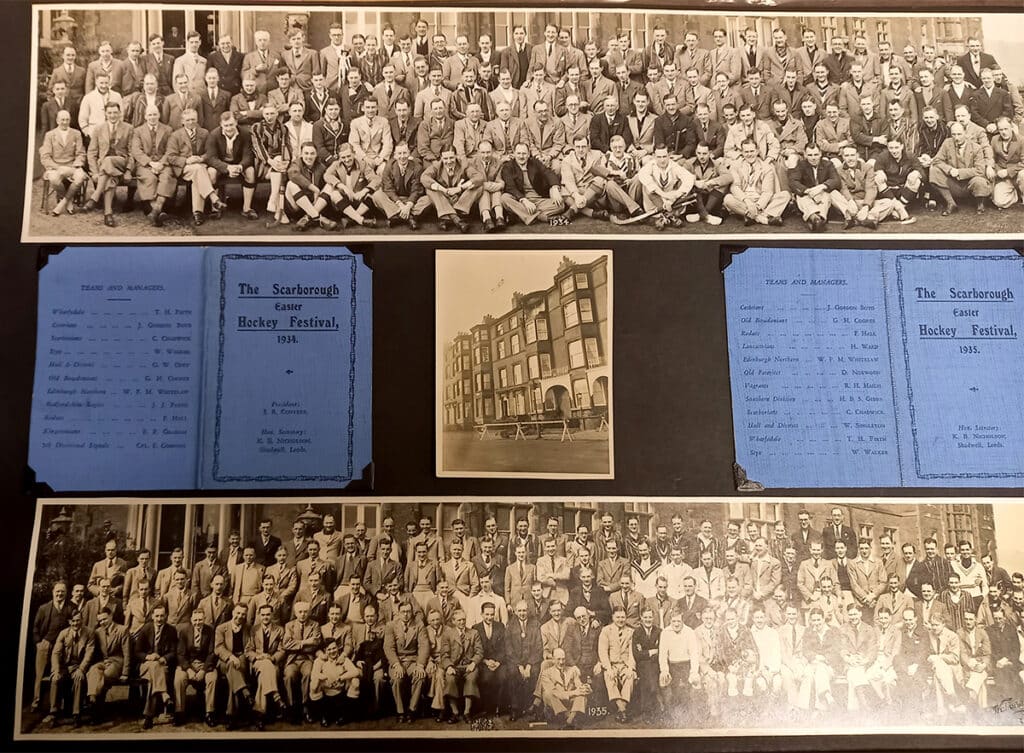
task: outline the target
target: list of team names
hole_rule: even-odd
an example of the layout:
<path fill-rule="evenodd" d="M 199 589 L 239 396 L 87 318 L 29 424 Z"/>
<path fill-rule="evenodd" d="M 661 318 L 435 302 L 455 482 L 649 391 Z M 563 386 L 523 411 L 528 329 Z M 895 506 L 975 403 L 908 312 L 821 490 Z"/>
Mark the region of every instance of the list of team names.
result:
<path fill-rule="evenodd" d="M 324 348 L 331 347 L 331 340 L 339 335 L 341 328 L 335 311 L 340 294 L 340 287 L 335 283 L 308 284 L 294 283 L 257 283 L 250 281 L 241 281 L 236 284 L 237 300 L 244 304 L 245 312 L 234 316 L 236 332 L 251 335 L 261 333 L 271 338 L 271 345 L 290 348 L 316 337 Z M 255 441 L 256 451 L 263 455 L 308 454 L 316 439 L 307 427 L 310 411 L 300 398 L 283 394 L 265 401 L 260 407 L 261 422 Z M 288 359 L 288 352 L 272 357 Z M 267 348 L 266 352 L 273 353 L 275 348 Z"/>
<path fill-rule="evenodd" d="M 970 459 L 995 461 L 1017 444 L 1009 434 L 1020 433 L 1020 427 L 1005 425 L 1012 414 L 1006 411 L 1001 398 L 1008 394 L 1017 394 L 1021 364 L 1020 342 L 1017 329 L 1020 313 L 1014 289 L 1009 286 L 989 287 L 954 285 L 944 286 L 919 285 L 913 288 L 913 306 L 907 326 L 908 352 L 912 358 L 911 385 L 921 390 L 929 377 L 925 361 L 945 364 L 947 378 L 961 397 L 956 407 L 948 404 L 929 406 L 915 401 L 920 421 L 939 427 L 935 443 Z"/>
<path fill-rule="evenodd" d="M 840 277 L 764 279 L 760 298 L 739 305 L 739 338 L 729 344 L 739 351 L 742 408 L 737 411 L 752 458 L 803 457 L 805 464 L 833 460 L 869 463 L 886 462 L 896 455 L 893 408 L 884 301 L 861 286 L 853 291 L 848 279 Z"/>
<path fill-rule="evenodd" d="M 185 450 L 193 447 L 199 353 L 194 310 L 165 304 L 170 298 L 162 284 L 81 284 L 81 298 L 93 305 L 51 308 L 40 324 L 49 328 L 43 362 L 46 366 L 46 387 L 40 434 L 41 448 L 71 451 L 140 450 Z"/>

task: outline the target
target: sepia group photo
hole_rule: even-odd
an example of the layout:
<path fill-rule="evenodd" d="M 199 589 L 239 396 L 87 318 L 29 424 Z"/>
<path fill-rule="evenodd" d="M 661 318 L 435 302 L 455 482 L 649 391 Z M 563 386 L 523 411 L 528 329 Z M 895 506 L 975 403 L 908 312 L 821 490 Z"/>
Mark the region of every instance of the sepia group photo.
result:
<path fill-rule="evenodd" d="M 399 6 L 289 5 L 202 7 L 154 3 L 131 5 L 34 5 L 34 53 L 23 241 L 178 239 L 277 241 L 284 238 L 392 239 L 497 234 L 526 239 L 546 234 L 594 237 L 838 233 L 863 237 L 1014 236 L 1024 218 L 1023 63 L 1017 44 L 1024 30 L 1020 15 L 797 14 L 733 8 L 712 11 L 407 8 Z"/>
<path fill-rule="evenodd" d="M 62 500 L 40 504 L 26 588 L 18 698 L 19 735 L 106 735 L 120 737 L 214 734 L 398 733 L 406 735 L 563 733 L 606 735 L 629 730 L 668 734 L 858 729 L 864 725 L 895 732 L 929 728 L 981 730 L 1019 725 L 1024 693 L 1024 551 L 1012 533 L 1024 520 L 1024 509 L 1012 502 L 889 501 L 621 499 L 296 498 L 259 500 Z"/>

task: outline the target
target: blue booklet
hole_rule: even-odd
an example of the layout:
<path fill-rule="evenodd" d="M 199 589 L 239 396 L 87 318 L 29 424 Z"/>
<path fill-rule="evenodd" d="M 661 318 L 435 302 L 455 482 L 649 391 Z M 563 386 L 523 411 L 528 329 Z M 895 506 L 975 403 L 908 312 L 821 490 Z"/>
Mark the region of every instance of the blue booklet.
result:
<path fill-rule="evenodd" d="M 58 492 L 195 489 L 338 488 L 371 480 L 371 271 L 361 257 L 340 247 L 257 249 L 148 246 L 142 247 L 66 248 L 40 271 L 36 370 L 32 408 L 29 462 L 38 482 Z"/>
<path fill-rule="evenodd" d="M 1024 402 L 1019 398 L 1024 372 L 1024 258 L 1012 251 L 907 251 L 750 248 L 734 257 L 724 271 L 736 460 L 750 481 L 777 488 L 867 487 L 1024 487 Z"/>

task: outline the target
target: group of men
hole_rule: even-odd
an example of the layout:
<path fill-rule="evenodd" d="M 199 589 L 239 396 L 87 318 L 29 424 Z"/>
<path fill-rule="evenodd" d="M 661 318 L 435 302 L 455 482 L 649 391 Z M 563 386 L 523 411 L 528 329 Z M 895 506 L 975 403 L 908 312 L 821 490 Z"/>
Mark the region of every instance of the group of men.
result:
<path fill-rule="evenodd" d="M 484 232 L 500 231 L 511 223 L 565 223 L 580 215 L 620 223 L 650 221 L 660 230 L 702 221 L 717 226 L 728 213 L 752 224 L 780 225 L 792 205 L 812 231 L 824 230 L 831 215 L 851 227 L 874 228 L 887 219 L 911 223 L 918 204 L 950 214 L 965 203 L 982 212 L 987 200 L 1003 210 L 1024 197 L 1024 149 L 1019 132 L 1024 110 L 1019 91 L 973 36 L 962 57 L 944 59 L 931 44 L 894 54 L 890 42 L 832 36 L 824 47 L 809 28 L 795 47 L 779 27 L 763 43 L 752 28 L 741 34 L 743 46 L 731 47 L 725 29 L 715 29 L 709 49 L 692 30 L 676 45 L 659 24 L 643 48 L 633 48 L 630 33 L 574 47 L 570 29 L 548 24 L 541 40 L 528 41 L 526 27 L 515 26 L 510 44 L 498 51 L 490 34 L 480 34 L 474 50 L 464 33 L 450 41 L 421 19 L 404 35 L 386 25 L 377 36 L 346 35 L 341 23 L 331 24 L 326 48 L 309 49 L 303 29 L 291 30 L 284 50 L 271 50 L 269 31 L 255 31 L 252 51 L 242 54 L 226 34 L 208 59 L 199 55 L 200 34 L 187 34 L 184 53 L 171 60 L 159 35 L 129 44 L 122 60 L 105 41 L 86 69 L 70 45 L 51 75 L 41 117 L 44 135 L 39 152 L 45 178 L 57 195 L 54 216 L 102 206 L 105 224 L 114 227 L 114 191 L 129 181 L 153 225 L 163 225 L 181 182 L 190 185 L 193 223 L 219 218 L 226 209 L 226 183 L 242 183 L 242 217 L 256 221 L 255 189 L 266 181 L 269 224 L 291 224 L 294 230 L 405 225 L 412 231 L 429 215 L 440 229 L 467 232 L 478 219 Z"/>
<path fill-rule="evenodd" d="M 77 724 L 103 718 L 108 688 L 137 678 L 144 683 L 143 728 L 152 728 L 157 711 L 179 724 L 186 720 L 190 686 L 201 696 L 206 724 L 216 726 L 223 708 L 229 729 L 281 717 L 325 726 L 387 715 L 401 725 L 423 715 L 453 724 L 486 714 L 547 721 L 572 728 L 598 717 L 662 727 L 714 725 L 722 720 L 795 722 L 837 711 L 891 715 L 897 720 L 980 714 L 985 707 L 1023 696 L 1024 574 L 1010 575 L 987 554 L 978 559 L 970 541 L 948 542 L 942 551 L 934 537 L 917 542 L 859 538 L 837 507 L 819 530 L 802 510 L 797 531 L 731 521 L 717 535 L 710 520 L 688 530 L 680 514 L 644 533 L 638 517 L 627 516 L 624 532 L 609 513 L 563 534 L 560 517 L 549 517 L 543 532 L 533 532 L 525 517 L 504 533 L 492 515 L 474 536 L 461 518 L 439 533 L 428 516 L 409 523 L 402 538 L 389 517 L 371 538 L 362 524 L 344 535 L 328 513 L 313 536 L 298 519 L 289 542 L 274 536 L 268 519 L 245 546 L 235 531 L 220 551 L 212 544 L 190 569 L 177 548 L 159 571 L 145 549 L 129 567 L 111 539 L 85 584 L 56 583 L 32 623 L 36 671 L 32 707 L 41 705 L 43 681 L 49 678 L 49 724 L 64 711 Z"/>

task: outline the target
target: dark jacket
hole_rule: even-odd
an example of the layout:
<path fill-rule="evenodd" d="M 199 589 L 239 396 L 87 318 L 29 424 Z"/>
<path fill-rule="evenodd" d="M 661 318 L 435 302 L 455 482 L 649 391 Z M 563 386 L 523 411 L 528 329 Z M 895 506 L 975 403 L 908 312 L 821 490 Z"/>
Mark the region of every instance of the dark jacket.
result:
<path fill-rule="evenodd" d="M 543 197 L 548 197 L 551 187 L 560 185 L 560 180 L 557 174 L 534 157 L 530 156 L 527 162 L 527 176 L 534 191 Z M 527 187 L 525 183 L 523 173 L 518 164 L 513 160 L 507 160 L 503 166 L 501 172 L 501 177 L 504 182 L 504 191 L 516 199 L 521 199 L 525 196 Z"/>
<path fill-rule="evenodd" d="M 194 640 L 194 627 L 190 624 L 178 627 L 177 658 L 178 667 L 189 667 L 193 661 L 202 661 L 207 672 L 214 669 L 216 665 L 215 642 L 215 635 L 214 628 L 207 624 L 202 625 L 200 644 L 197 649 Z"/>
<path fill-rule="evenodd" d="M 254 157 L 249 134 L 239 130 L 229 153 L 227 143 L 220 127 L 209 132 L 206 143 L 206 164 L 221 174 L 226 174 L 229 165 L 241 165 L 244 169 L 253 165 Z M 268 564 L 262 558 L 259 550 L 261 542 L 257 541 L 256 561 L 265 566 Z M 274 564 L 272 552 L 269 564 Z"/>

